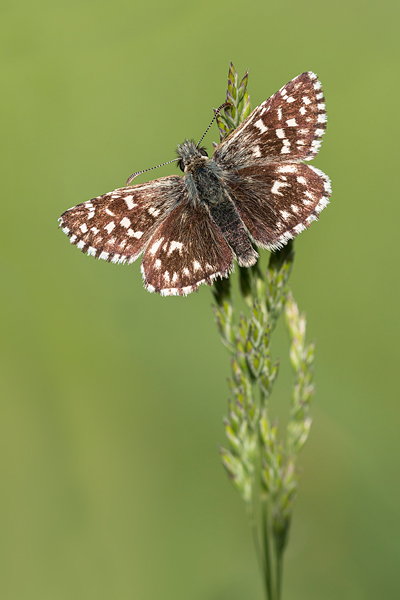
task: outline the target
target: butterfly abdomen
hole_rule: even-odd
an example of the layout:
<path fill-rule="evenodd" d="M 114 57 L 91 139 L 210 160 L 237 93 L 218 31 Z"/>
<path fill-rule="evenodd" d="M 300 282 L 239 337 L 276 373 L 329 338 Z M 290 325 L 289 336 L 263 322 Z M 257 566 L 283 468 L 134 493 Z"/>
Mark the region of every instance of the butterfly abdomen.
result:
<path fill-rule="evenodd" d="M 256 263 L 258 255 L 253 248 L 250 239 L 242 221 L 235 207 L 228 194 L 226 186 L 221 177 L 215 175 L 211 159 L 207 161 L 192 171 L 189 176 L 193 178 L 193 182 L 196 187 L 196 191 L 198 200 L 208 211 L 213 221 L 218 227 L 229 245 L 233 251 L 240 266 L 250 266 Z"/>

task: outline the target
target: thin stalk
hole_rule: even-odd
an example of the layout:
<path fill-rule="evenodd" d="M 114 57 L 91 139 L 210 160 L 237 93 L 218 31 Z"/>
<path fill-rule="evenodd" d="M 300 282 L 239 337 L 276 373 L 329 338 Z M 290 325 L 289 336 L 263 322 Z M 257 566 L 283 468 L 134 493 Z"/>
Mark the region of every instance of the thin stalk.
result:
<path fill-rule="evenodd" d="M 275 586 L 273 585 L 272 572 L 271 560 L 270 543 L 270 530 L 268 513 L 267 504 L 267 500 L 262 501 L 261 517 L 262 521 L 263 541 L 264 545 L 265 565 L 265 582 L 267 593 L 267 600 L 276 600 L 275 591 Z"/>
<path fill-rule="evenodd" d="M 252 502 L 248 506 L 248 510 L 249 518 L 251 526 L 253 541 L 255 547 L 257 558 L 257 560 L 261 574 L 265 573 L 265 559 L 262 548 L 261 549 L 258 533 L 258 524 L 255 516 L 254 505 L 254 492 Z"/>
<path fill-rule="evenodd" d="M 283 552 L 280 550 L 275 546 L 276 552 L 276 600 L 281 600 L 282 581 L 283 569 Z"/>

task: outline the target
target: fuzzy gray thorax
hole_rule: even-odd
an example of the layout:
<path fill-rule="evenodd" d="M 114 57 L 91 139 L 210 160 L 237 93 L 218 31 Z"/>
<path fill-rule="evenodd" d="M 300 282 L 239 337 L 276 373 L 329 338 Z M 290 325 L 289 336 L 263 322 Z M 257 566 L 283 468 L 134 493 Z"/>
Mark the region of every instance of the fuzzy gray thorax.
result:
<path fill-rule="evenodd" d="M 184 171 L 184 178 L 188 192 L 189 198 L 192 202 L 207 202 L 210 198 L 210 196 L 214 196 L 214 200 L 218 201 L 218 196 L 220 196 L 222 191 L 218 179 L 213 172 L 217 166 L 213 160 L 209 159 L 204 148 L 197 148 L 194 141 L 185 139 L 185 142 L 177 147 L 177 152 L 180 159 L 179 164 L 180 168 Z"/>

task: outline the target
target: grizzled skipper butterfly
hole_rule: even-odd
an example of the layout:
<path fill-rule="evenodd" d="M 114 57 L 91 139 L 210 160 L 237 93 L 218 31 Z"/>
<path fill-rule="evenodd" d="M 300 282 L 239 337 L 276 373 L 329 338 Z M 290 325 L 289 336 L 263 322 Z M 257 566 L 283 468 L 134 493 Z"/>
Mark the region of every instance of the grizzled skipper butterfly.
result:
<path fill-rule="evenodd" d="M 141 268 L 146 289 L 165 295 L 187 295 L 203 283 L 211 284 L 216 277 L 227 277 L 233 269 L 235 259 L 240 266 L 248 267 L 256 263 L 258 255 L 253 246 L 274 250 L 281 247 L 310 225 L 327 204 L 331 190 L 329 178 L 321 171 L 303 162 L 313 159 L 319 149 L 326 125 L 325 103 L 320 83 L 313 72 L 306 72 L 295 78 L 256 108 L 241 125 L 227 136 L 209 158 L 204 148 L 189 140 L 178 146 L 178 165 L 184 173 L 182 177 L 174 175 L 141 184 L 120 188 L 67 210 L 59 219 L 63 231 L 81 251 L 109 262 L 131 264 L 144 252 Z"/>

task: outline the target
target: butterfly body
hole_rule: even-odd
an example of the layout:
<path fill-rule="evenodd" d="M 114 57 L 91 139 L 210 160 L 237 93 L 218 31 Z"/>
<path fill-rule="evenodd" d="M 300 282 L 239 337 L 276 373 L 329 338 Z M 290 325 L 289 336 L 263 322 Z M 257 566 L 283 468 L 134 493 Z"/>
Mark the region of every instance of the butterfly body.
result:
<path fill-rule="evenodd" d="M 246 120 L 217 147 L 212 157 L 207 156 L 205 149 L 188 140 L 178 146 L 179 165 L 184 173 L 182 177 L 175 176 L 165 177 L 146 183 L 118 189 L 68 210 L 60 218 L 62 229 L 77 247 L 91 255 L 111 262 L 132 263 L 143 251 L 142 271 L 146 289 L 165 295 L 185 295 L 197 289 L 201 283 L 211 283 L 217 277 L 226 277 L 233 268 L 233 258 L 242 266 L 253 266 L 258 256 L 253 245 L 273 250 L 280 247 L 310 225 L 326 205 L 331 192 L 329 178 L 319 170 L 303 163 L 317 155 L 326 121 L 325 105 L 320 83 L 313 72 L 300 75 L 255 109 Z"/>
<path fill-rule="evenodd" d="M 248 267 L 254 264 L 259 256 L 253 248 L 249 237 L 244 228 L 243 224 L 232 200 L 229 195 L 229 188 L 228 183 L 233 176 L 229 170 L 225 170 L 216 164 L 213 158 L 209 158 L 204 155 L 205 151 L 202 147 L 199 151 L 193 141 L 186 140 L 183 144 L 178 146 L 178 154 L 181 158 L 181 167 L 184 171 L 183 179 L 188 191 L 188 201 L 199 204 L 219 229 L 232 250 L 239 265 Z"/>

